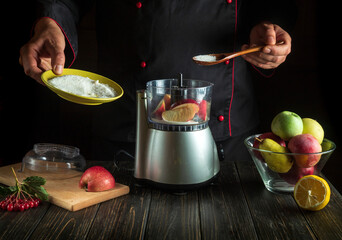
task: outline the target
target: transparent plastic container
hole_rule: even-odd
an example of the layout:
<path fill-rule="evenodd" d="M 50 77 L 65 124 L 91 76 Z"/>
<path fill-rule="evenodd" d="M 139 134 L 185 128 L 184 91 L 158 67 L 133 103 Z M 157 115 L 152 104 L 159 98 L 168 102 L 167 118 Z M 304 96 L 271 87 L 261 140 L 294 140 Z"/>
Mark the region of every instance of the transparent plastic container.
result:
<path fill-rule="evenodd" d="M 200 128 L 206 127 L 210 117 L 210 110 L 213 84 L 209 82 L 205 81 L 185 79 L 164 79 L 160 80 L 155 80 L 147 82 L 147 100 L 148 118 L 149 122 L 153 124 L 154 127 L 162 127 L 166 125 L 171 126 L 169 125 L 197 126 Z"/>
<path fill-rule="evenodd" d="M 336 147 L 335 143 L 325 138 L 322 143 L 322 152 L 316 153 L 310 153 L 306 154 L 298 153 L 281 153 L 258 149 L 253 147 L 254 142 L 256 138 L 262 134 L 258 134 L 247 137 L 244 142 L 254 162 L 264 184 L 267 189 L 272 192 L 279 193 L 290 193 L 294 191 L 294 186 L 298 180 L 302 177 L 306 175 L 320 175 L 323 168 L 332 154 Z M 261 152 L 266 152 L 271 154 L 275 159 L 280 155 L 287 155 L 293 160 L 293 164 L 290 170 L 286 173 L 278 173 L 271 170 L 266 163 L 261 155 Z M 296 164 L 296 159 L 307 159 L 310 157 L 316 157 L 320 160 L 313 166 L 304 168 L 298 167 Z"/>
<path fill-rule="evenodd" d="M 80 154 L 80 150 L 76 147 L 64 145 L 48 143 L 36 143 L 33 147 L 24 157 L 22 161 L 22 166 L 21 171 L 25 173 L 27 172 L 31 172 L 35 174 L 46 174 L 51 177 L 57 178 L 59 177 L 64 178 L 67 176 L 80 175 L 78 174 L 85 170 L 86 164 L 84 157 Z"/>

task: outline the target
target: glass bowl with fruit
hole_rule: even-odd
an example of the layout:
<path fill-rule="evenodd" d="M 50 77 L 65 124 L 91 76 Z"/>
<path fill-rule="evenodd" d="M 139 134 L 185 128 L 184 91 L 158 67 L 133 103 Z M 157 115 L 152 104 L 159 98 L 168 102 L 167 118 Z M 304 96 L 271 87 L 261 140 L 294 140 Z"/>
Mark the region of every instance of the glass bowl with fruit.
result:
<path fill-rule="evenodd" d="M 325 138 L 323 129 L 317 121 L 309 118 L 301 118 L 295 113 L 284 111 L 276 116 L 273 120 L 271 126 L 272 131 L 262 134 L 258 134 L 247 137 L 244 142 L 253 160 L 265 186 L 269 191 L 279 193 L 293 192 L 294 186 L 301 177 L 308 175 L 320 175 L 323 168 L 336 147 L 335 143 Z"/>

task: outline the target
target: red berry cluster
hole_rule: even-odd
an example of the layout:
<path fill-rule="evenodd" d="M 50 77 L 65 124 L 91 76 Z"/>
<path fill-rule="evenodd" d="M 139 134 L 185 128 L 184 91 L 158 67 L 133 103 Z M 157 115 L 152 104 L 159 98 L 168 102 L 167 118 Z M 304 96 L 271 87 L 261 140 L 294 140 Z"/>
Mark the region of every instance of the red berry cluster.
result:
<path fill-rule="evenodd" d="M 21 212 L 30 208 L 38 207 L 38 206 L 41 202 L 41 200 L 37 198 L 34 198 L 30 197 L 30 199 L 26 198 L 22 199 L 17 197 L 13 195 L 9 196 L 7 196 L 4 200 L 0 202 L 0 209 L 6 210 L 9 211 L 21 211 Z"/>

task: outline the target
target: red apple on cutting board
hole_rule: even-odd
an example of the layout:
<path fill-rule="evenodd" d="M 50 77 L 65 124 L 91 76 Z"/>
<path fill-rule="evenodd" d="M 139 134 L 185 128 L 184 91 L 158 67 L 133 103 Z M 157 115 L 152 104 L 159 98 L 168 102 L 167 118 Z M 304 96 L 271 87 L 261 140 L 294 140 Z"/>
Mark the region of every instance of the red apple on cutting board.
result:
<path fill-rule="evenodd" d="M 115 180 L 111 173 L 103 167 L 99 166 L 95 166 L 88 168 L 83 174 L 79 183 L 79 188 L 87 188 L 88 193 L 89 192 L 96 192 L 103 191 L 111 189 L 115 187 Z"/>

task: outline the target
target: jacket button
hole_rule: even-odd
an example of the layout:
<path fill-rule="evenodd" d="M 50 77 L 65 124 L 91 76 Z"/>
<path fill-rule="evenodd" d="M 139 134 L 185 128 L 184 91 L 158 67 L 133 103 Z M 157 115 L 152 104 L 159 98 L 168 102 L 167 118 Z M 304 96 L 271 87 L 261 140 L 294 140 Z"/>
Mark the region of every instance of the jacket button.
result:
<path fill-rule="evenodd" d="M 218 118 L 218 119 L 220 122 L 224 121 L 224 116 L 222 115 L 221 114 Z"/>
<path fill-rule="evenodd" d="M 232 3 L 232 0 L 227 0 L 228 5 L 229 4 Z"/>
<path fill-rule="evenodd" d="M 228 65 L 230 61 L 229 60 L 229 59 L 225 61 L 225 64 Z"/>
<path fill-rule="evenodd" d="M 141 8 L 142 7 L 142 3 L 141 2 L 137 2 L 136 5 L 137 8 Z"/>
<path fill-rule="evenodd" d="M 140 64 L 141 67 L 144 68 L 146 67 L 146 62 L 144 61 L 143 60 Z"/>

